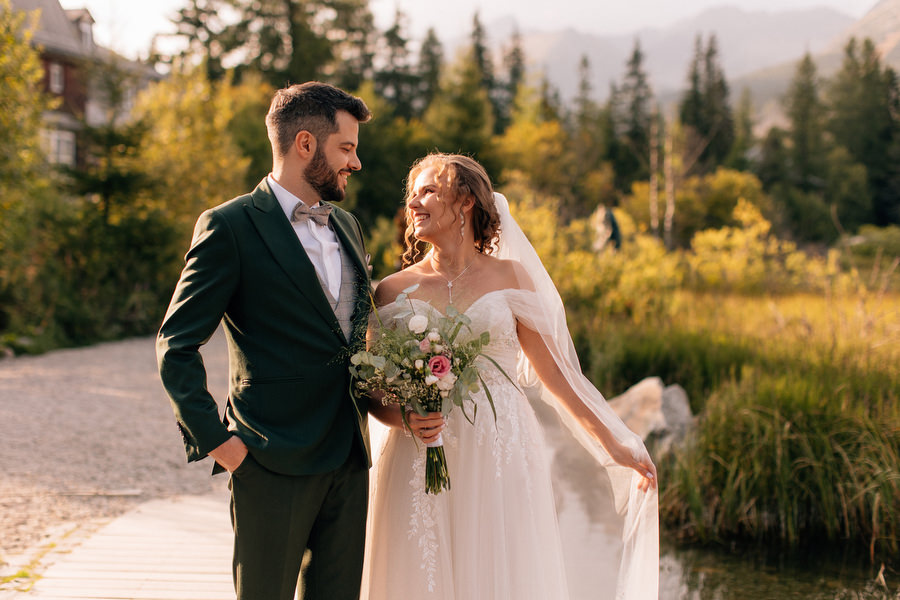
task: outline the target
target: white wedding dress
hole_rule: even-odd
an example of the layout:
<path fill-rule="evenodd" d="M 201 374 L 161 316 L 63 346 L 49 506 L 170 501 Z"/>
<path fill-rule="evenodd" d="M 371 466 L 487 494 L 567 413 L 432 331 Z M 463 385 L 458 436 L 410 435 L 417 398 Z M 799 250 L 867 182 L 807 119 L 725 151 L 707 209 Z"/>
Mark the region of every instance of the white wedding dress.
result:
<path fill-rule="evenodd" d="M 525 273 L 517 288 L 487 292 L 466 309 L 472 335 L 490 332 L 491 342 L 484 350 L 517 384 L 511 382 L 485 359 L 479 367 L 496 406 L 496 422 L 483 391 L 473 396 L 466 414 L 479 407 L 473 426 L 457 407 L 449 415 L 442 435 L 452 488 L 437 495 L 425 494 L 425 446 L 398 429 L 389 429 L 373 470 L 362 600 L 655 600 L 658 596 L 658 491 L 639 491 L 640 474 L 618 464 L 541 383 L 521 349 L 516 331 L 518 322 L 538 334 L 575 395 L 636 459 L 648 465 L 650 460 L 641 438 L 629 430 L 589 380 L 582 374 L 559 294 L 531 244 L 512 217 L 505 197 L 494 194 L 501 221 L 498 258 L 516 261 Z M 578 486 L 580 501 L 589 513 L 604 512 L 603 536 L 594 537 L 595 524 L 571 517 L 573 505 L 564 475 Z M 415 311 L 440 317 L 435 307 L 414 298 Z M 384 324 L 401 308 L 391 303 L 379 309 Z M 577 538 L 576 553 L 570 552 L 569 537 Z M 561 447 L 565 445 L 577 447 L 578 457 Z M 545 444 L 544 435 L 554 435 L 552 448 Z M 542 409 L 538 420 L 530 398 Z M 568 569 L 563 556 L 579 569 Z"/>
<path fill-rule="evenodd" d="M 478 409 L 473 426 L 457 407 L 450 413 L 442 435 L 452 489 L 436 495 L 425 494 L 425 447 L 396 428 L 390 431 L 374 475 L 366 580 L 368 585 L 362 597 L 371 600 L 427 599 L 452 600 L 543 600 L 568 598 L 548 459 L 542 431 L 527 397 L 488 361 L 482 359 L 479 366 L 496 408 L 496 423 L 483 390 L 471 398 Z M 516 319 L 507 300 L 508 296 L 532 293 L 515 290 L 500 290 L 487 293 L 466 310 L 473 331 L 460 333 L 460 342 L 468 335 L 490 332 L 491 341 L 484 351 L 514 379 L 520 350 L 516 330 Z M 395 303 L 379 309 L 386 323 L 398 309 Z M 437 310 L 419 300 L 413 300 L 416 312 L 422 314 Z M 473 406 L 467 405 L 467 413 L 472 416 Z"/>

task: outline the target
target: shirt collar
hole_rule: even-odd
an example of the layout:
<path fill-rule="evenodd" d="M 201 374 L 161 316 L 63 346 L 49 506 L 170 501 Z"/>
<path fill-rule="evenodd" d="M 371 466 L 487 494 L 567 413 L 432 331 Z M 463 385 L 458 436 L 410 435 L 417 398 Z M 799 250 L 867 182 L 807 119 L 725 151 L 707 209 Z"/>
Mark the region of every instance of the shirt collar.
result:
<path fill-rule="evenodd" d="M 279 184 L 270 172 L 267 176 L 267 182 L 272 192 L 275 196 L 286 217 L 290 221 L 296 204 L 302 200 Z M 317 202 L 315 206 L 321 204 Z"/>

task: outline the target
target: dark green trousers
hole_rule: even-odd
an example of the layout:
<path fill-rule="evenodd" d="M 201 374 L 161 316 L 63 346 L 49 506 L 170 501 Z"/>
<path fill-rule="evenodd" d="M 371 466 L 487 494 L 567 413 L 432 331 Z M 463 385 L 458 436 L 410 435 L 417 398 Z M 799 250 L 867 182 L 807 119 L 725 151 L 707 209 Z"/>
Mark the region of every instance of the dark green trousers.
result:
<path fill-rule="evenodd" d="M 358 600 L 363 560 L 368 494 L 368 470 L 352 451 L 347 463 L 330 473 L 302 476 L 281 475 L 267 470 L 249 456 L 231 476 L 231 514 L 235 537 L 233 569 L 237 600 L 293 600 L 300 579 L 301 599 L 306 600 Z"/>

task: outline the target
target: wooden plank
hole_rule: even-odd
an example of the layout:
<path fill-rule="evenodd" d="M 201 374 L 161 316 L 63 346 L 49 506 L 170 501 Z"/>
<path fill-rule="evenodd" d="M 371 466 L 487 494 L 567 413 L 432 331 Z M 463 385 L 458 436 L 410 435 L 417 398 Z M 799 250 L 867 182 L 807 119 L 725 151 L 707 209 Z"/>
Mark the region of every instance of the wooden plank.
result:
<path fill-rule="evenodd" d="M 152 501 L 141 506 L 104 526 L 81 544 L 58 556 L 29 593 L 20 595 L 22 600 L 65 600 L 74 599 L 117 600 L 234 600 L 231 572 L 232 536 L 226 496 L 219 496 L 185 497 Z"/>

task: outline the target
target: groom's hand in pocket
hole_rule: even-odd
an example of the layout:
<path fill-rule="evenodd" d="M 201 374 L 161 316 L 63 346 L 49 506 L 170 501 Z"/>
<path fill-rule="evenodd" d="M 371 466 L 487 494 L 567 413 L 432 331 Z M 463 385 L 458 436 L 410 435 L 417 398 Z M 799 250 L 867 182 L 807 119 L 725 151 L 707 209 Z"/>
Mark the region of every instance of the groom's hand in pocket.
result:
<path fill-rule="evenodd" d="M 248 453 L 247 447 L 238 436 L 233 436 L 216 448 L 209 452 L 209 455 L 220 465 L 230 473 L 234 472 L 240 465 L 246 457 Z"/>

